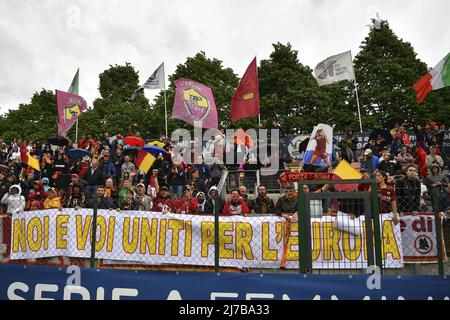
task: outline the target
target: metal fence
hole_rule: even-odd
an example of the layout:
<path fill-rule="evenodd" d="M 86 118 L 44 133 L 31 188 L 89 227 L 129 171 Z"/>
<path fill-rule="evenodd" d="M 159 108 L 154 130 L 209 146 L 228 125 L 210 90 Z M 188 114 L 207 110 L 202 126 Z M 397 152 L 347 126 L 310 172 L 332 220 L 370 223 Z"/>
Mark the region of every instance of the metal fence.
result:
<path fill-rule="evenodd" d="M 450 223 L 439 209 L 438 198 L 422 199 L 431 205 L 431 212 L 419 206 L 419 210 L 409 210 L 418 203 L 415 198 L 408 199 L 401 190 L 397 190 L 400 220 L 396 226 L 392 214 L 382 212 L 376 183 L 372 180 L 357 181 L 371 185 L 371 191 L 340 191 L 333 188 L 336 184 L 351 184 L 353 181 L 301 181 L 298 193 L 292 201 L 297 202 L 297 215 L 293 212 L 273 214 L 244 214 L 246 203 L 237 197 L 224 215 L 223 202 L 219 199 L 201 204 L 199 209 L 190 201 L 151 199 L 151 207 L 146 197 L 115 193 L 113 197 L 96 194 L 87 197 L 45 200 L 46 210 L 27 202 L 25 212 L 18 209 L 25 203 L 13 200 L 4 202 L 4 212 L 1 216 L 1 256 L 0 263 L 61 266 L 76 265 L 83 267 L 211 271 L 328 273 L 365 273 L 368 266 L 377 265 L 385 274 L 449 274 L 450 270 L 446 254 L 450 247 Z M 326 190 L 319 186 L 331 186 Z"/>

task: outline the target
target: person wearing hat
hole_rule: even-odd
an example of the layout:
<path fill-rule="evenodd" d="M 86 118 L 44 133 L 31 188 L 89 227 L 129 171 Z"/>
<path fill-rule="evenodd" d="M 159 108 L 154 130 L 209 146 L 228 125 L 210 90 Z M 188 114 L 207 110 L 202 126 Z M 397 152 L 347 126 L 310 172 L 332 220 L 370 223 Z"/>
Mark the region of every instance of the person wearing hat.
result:
<path fill-rule="evenodd" d="M 47 209 L 62 209 L 60 196 L 59 198 L 56 188 L 53 187 L 49 189 L 48 193 L 48 197 L 45 199 L 44 204 L 44 208 Z"/>
<path fill-rule="evenodd" d="M 4 195 L 1 200 L 1 204 L 7 205 L 7 211 L 5 211 L 11 215 L 14 214 L 21 212 L 23 212 L 25 208 L 25 199 L 21 194 L 22 190 L 19 184 L 16 185 L 12 185 L 9 189 L 9 192 Z"/>
<path fill-rule="evenodd" d="M 432 200 L 436 199 L 438 206 L 439 211 L 444 211 L 446 208 L 447 200 L 449 196 L 450 186 L 449 181 L 445 175 L 441 173 L 441 168 L 438 164 L 434 163 L 435 164 L 431 164 L 431 171 L 429 175 L 424 179 L 424 183 L 428 190 L 428 194 L 431 196 Z"/>
<path fill-rule="evenodd" d="M 169 188 L 166 186 L 161 186 L 159 192 L 153 202 L 153 206 L 152 210 L 155 212 L 160 212 L 165 213 L 170 212 L 174 212 L 176 211 L 176 207 L 174 201 L 171 200 L 170 195 Z"/>
<path fill-rule="evenodd" d="M 371 149 L 367 149 L 364 151 L 363 158 L 361 164 L 361 168 L 365 169 L 371 176 L 374 173 L 378 166 L 379 162 L 379 157 L 378 157 L 374 155 L 373 154 Z"/>
<path fill-rule="evenodd" d="M 32 191 L 31 189 L 28 196 L 26 199 L 26 209 L 30 208 L 32 202 L 36 200 L 44 202 L 47 197 L 48 197 L 48 193 L 45 190 L 43 185 L 41 181 L 34 181 L 34 185 Z"/>
<path fill-rule="evenodd" d="M 444 162 L 441 156 L 439 156 L 436 152 L 436 145 L 435 147 L 434 145 L 430 147 L 430 153 L 425 159 L 426 167 L 427 165 L 428 174 L 431 174 L 431 169 L 435 163 L 436 164 L 437 164 L 441 170 L 444 166 Z"/>
<path fill-rule="evenodd" d="M 153 204 L 151 198 L 147 195 L 145 193 L 145 186 L 142 182 L 137 185 L 137 191 L 134 197 L 138 207 L 138 210 L 143 211 L 151 211 Z"/>

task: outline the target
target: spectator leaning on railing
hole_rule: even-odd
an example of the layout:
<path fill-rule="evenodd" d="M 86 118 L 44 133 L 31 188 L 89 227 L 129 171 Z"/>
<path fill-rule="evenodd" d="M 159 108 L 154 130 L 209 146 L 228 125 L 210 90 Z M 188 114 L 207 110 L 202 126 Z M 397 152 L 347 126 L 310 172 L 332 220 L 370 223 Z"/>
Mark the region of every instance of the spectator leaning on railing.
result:
<path fill-rule="evenodd" d="M 267 196 L 266 190 L 265 186 L 261 185 L 259 185 L 257 191 L 258 189 L 258 196 L 254 199 L 249 201 L 249 208 L 251 212 L 251 213 L 262 214 L 273 214 L 275 211 L 275 206 L 274 201 Z"/>
<path fill-rule="evenodd" d="M 12 215 L 21 212 L 23 212 L 25 208 L 25 199 L 21 194 L 22 190 L 20 186 L 21 185 L 13 185 L 9 188 L 9 192 L 5 194 L 4 195 L 1 200 L 1 203 L 7 205 L 7 210 L 6 212 Z"/>
<path fill-rule="evenodd" d="M 225 214 L 236 215 L 245 215 L 249 213 L 249 209 L 246 204 L 244 200 L 239 194 L 238 190 L 232 190 L 231 194 L 228 198 L 228 200 L 225 204 L 223 209 L 223 213 Z"/>

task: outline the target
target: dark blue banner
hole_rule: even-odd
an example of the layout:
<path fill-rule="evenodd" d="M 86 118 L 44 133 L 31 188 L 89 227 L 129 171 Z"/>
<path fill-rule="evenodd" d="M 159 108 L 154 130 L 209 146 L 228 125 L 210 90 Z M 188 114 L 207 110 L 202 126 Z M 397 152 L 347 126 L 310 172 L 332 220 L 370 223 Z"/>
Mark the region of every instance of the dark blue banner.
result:
<path fill-rule="evenodd" d="M 450 296 L 450 279 L 439 276 L 390 276 L 362 275 L 355 276 L 331 275 L 266 274 L 248 273 L 176 272 L 68 268 L 7 265 L 0 265 L 0 299 L 29 300 L 39 299 L 74 300 L 86 299 L 95 300 L 125 300 L 129 299 L 150 300 L 221 300 L 225 299 L 238 300 L 264 300 L 268 299 L 285 300 L 361 300 L 365 299 L 378 300 L 419 299 L 448 300 Z"/>

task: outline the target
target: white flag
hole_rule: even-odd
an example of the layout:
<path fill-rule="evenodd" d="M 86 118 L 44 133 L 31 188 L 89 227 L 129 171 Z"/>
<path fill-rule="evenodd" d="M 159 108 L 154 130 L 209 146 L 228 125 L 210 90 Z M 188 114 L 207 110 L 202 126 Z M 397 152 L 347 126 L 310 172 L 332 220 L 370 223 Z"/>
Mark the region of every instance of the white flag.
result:
<path fill-rule="evenodd" d="M 145 89 L 164 89 L 164 63 L 162 63 L 152 74 L 143 85 L 142 85 L 137 89 L 133 92 L 132 99 L 134 99 L 137 94 Z"/>
<path fill-rule="evenodd" d="M 343 80 L 355 80 L 352 60 L 351 55 L 351 50 L 346 52 L 342 53 L 329 57 L 321 62 L 315 67 L 314 71 L 314 75 L 319 85 L 319 86 L 331 84 Z"/>

